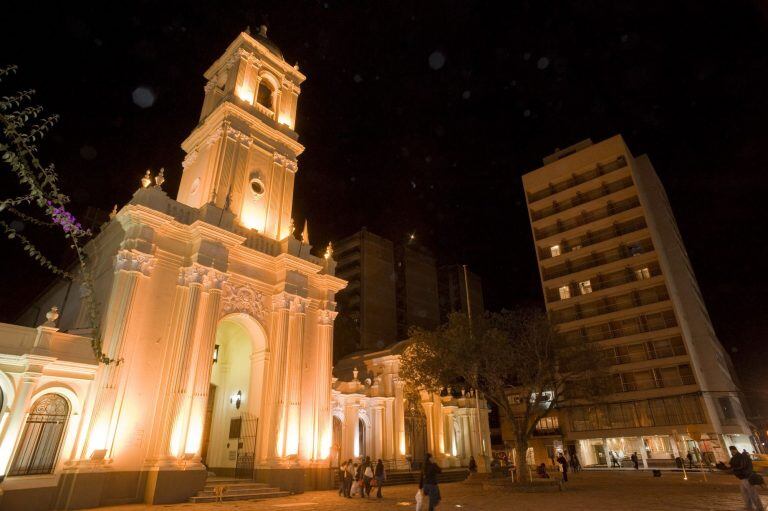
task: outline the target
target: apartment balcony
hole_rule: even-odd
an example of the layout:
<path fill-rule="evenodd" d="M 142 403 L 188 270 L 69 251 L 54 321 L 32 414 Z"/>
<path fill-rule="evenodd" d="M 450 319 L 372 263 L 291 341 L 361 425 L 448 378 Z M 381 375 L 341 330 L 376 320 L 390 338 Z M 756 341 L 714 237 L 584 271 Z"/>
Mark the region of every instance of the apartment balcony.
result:
<path fill-rule="evenodd" d="M 577 282 L 589 281 L 595 298 L 607 294 L 601 292 L 613 289 L 619 291 L 624 285 L 639 283 L 651 284 L 662 282 L 660 265 L 656 262 L 635 264 L 616 271 L 605 274 L 599 273 L 590 275 L 586 278 L 565 283 L 561 286 L 548 287 L 545 291 L 546 300 L 551 310 L 556 310 L 570 301 L 581 301 L 592 295 L 579 295 Z"/>
<path fill-rule="evenodd" d="M 533 203 L 574 187 L 626 167 L 626 161 L 624 157 L 620 156 L 614 161 L 604 164 L 596 164 L 594 168 L 578 174 L 574 174 L 572 177 L 557 183 L 550 183 L 548 187 L 528 194 L 528 199 L 529 205 Z"/>
<path fill-rule="evenodd" d="M 561 324 L 633 309 L 644 306 L 669 301 L 669 295 L 664 285 L 648 289 L 638 290 L 622 295 L 604 298 L 590 302 L 580 303 L 562 310 L 553 310 L 549 313 L 551 321 L 555 324 Z"/>
<path fill-rule="evenodd" d="M 575 207 L 583 205 L 587 205 L 592 202 L 620 191 L 634 186 L 632 178 L 628 170 L 625 176 L 609 183 L 603 183 L 597 187 L 586 190 L 584 192 L 576 191 L 574 195 L 570 196 L 559 201 L 553 201 L 551 205 L 538 209 L 531 207 L 530 212 L 532 222 L 536 222 L 559 213 L 565 212 Z"/>
<path fill-rule="evenodd" d="M 620 392 L 627 392 L 640 391 L 663 388 L 669 388 L 690 385 L 695 385 L 695 380 L 692 375 L 689 375 L 661 381 L 652 380 L 637 382 L 622 382 Z"/>
<path fill-rule="evenodd" d="M 626 318 L 613 320 L 608 322 L 576 327 L 571 330 L 566 329 L 568 325 L 563 324 L 558 326 L 559 333 L 567 343 L 594 342 L 606 341 L 679 327 L 672 310 L 649 312 L 639 311 L 641 315 Z M 673 334 L 672 330 L 666 333 Z"/>
<path fill-rule="evenodd" d="M 534 237 L 537 241 L 581 227 L 612 216 L 640 207 L 639 198 L 635 195 L 633 190 L 628 190 L 626 193 L 632 196 L 612 202 L 611 201 L 606 205 L 590 211 L 583 211 L 575 216 L 565 219 L 558 218 L 554 223 L 544 227 L 534 228 Z"/>
<path fill-rule="evenodd" d="M 615 222 L 595 230 L 589 230 L 578 236 L 575 236 L 565 240 L 552 239 L 540 243 L 538 252 L 540 261 L 554 258 L 591 246 L 628 234 L 642 230 L 648 227 L 639 207 L 632 211 L 638 216 L 619 222 Z"/>
<path fill-rule="evenodd" d="M 545 282 L 567 275 L 603 266 L 618 261 L 622 261 L 655 250 L 649 237 L 638 241 L 619 240 L 619 246 L 617 247 L 608 249 L 602 252 L 594 252 L 586 256 L 573 260 L 567 259 L 561 264 L 549 268 L 542 266 L 542 277 Z"/>

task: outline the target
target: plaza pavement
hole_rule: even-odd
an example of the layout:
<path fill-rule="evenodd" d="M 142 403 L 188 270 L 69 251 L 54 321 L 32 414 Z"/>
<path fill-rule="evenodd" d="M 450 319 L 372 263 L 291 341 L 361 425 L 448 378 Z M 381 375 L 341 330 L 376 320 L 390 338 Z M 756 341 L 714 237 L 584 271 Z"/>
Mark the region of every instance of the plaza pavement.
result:
<path fill-rule="evenodd" d="M 731 475 L 711 473 L 706 483 L 701 473 L 689 473 L 687 481 L 683 480 L 683 473 L 665 472 L 661 478 L 654 478 L 649 471 L 622 471 L 618 472 L 583 472 L 572 474 L 564 492 L 530 493 L 512 493 L 503 489 L 483 490 L 482 486 L 463 483 L 449 483 L 440 486 L 443 498 L 439 511 L 576 511 L 589 510 L 612 511 L 670 511 L 679 510 L 734 511 L 744 509 L 736 478 Z M 346 499 L 338 496 L 336 491 L 320 491 L 280 498 L 250 502 L 244 501 L 209 504 L 141 505 L 128 505 L 97 509 L 101 511 L 278 511 L 300 510 L 309 511 L 328 511 L 332 510 L 359 511 L 414 510 L 415 485 L 383 487 L 384 499 Z M 761 490 L 764 504 L 768 505 L 768 491 Z"/>

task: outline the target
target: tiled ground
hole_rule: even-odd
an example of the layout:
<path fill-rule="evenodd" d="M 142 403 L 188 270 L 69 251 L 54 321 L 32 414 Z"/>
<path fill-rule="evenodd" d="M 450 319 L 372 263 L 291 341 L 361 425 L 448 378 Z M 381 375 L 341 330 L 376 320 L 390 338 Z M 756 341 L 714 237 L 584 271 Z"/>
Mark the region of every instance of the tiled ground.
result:
<path fill-rule="evenodd" d="M 690 474 L 685 482 L 681 473 L 665 472 L 661 478 L 653 478 L 650 472 L 614 472 L 583 472 L 572 475 L 565 492 L 549 493 L 511 493 L 503 489 L 483 490 L 481 486 L 463 483 L 453 483 L 441 485 L 443 500 L 440 510 L 505 511 L 575 511 L 590 510 L 627 511 L 631 510 L 654 511 L 676 511 L 693 510 L 734 511 L 744 509 L 736 479 L 732 476 L 721 474 L 711 474 L 706 483 L 700 473 Z M 216 511 L 233 510 L 242 511 L 259 510 L 272 511 L 295 510 L 317 511 L 342 510 L 348 511 L 363 510 L 377 511 L 414 509 L 415 485 L 384 487 L 385 499 L 344 499 L 332 491 L 313 492 L 287 497 L 256 502 L 232 502 L 212 504 L 185 504 L 154 506 L 134 505 L 104 508 L 98 510 L 123 511 L 167 510 L 176 511 Z M 768 504 L 768 492 L 764 492 L 763 502 Z"/>

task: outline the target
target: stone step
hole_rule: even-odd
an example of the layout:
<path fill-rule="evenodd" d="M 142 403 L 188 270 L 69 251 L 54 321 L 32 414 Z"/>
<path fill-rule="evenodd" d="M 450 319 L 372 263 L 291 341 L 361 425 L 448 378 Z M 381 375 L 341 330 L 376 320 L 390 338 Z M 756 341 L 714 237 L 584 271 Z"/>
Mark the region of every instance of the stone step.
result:
<path fill-rule="evenodd" d="M 246 493 L 234 495 L 226 494 L 221 497 L 221 501 L 259 500 L 288 496 L 290 495 L 290 492 L 278 490 L 261 493 Z M 190 498 L 189 501 L 193 503 L 211 503 L 219 501 L 218 497 L 212 496 L 196 496 Z"/>
<path fill-rule="evenodd" d="M 257 493 L 268 493 L 276 491 L 280 491 L 279 488 L 270 487 L 247 488 L 233 489 L 229 489 L 223 494 L 228 495 L 237 495 Z M 215 496 L 215 490 L 202 490 L 197 493 L 197 496 Z"/>
<path fill-rule="evenodd" d="M 204 491 L 213 491 L 216 486 L 225 486 L 231 490 L 242 489 L 259 488 L 263 488 L 269 486 L 265 483 L 248 482 L 228 483 L 217 483 L 212 484 L 207 482 L 204 487 Z"/>

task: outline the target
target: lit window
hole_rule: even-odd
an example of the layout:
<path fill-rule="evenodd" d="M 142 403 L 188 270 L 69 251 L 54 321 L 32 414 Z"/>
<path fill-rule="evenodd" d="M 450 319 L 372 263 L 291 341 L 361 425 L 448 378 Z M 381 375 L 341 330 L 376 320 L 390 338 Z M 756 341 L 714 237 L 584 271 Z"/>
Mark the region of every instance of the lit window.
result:
<path fill-rule="evenodd" d="M 642 280 L 651 278 L 649 270 L 649 268 L 645 267 L 634 271 L 636 272 L 635 273 L 637 281 L 638 280 Z"/>
<path fill-rule="evenodd" d="M 583 295 L 588 294 L 592 292 L 592 289 L 590 280 L 584 280 L 586 281 L 579 282 L 579 290 L 581 295 Z"/>
<path fill-rule="evenodd" d="M 560 245 L 554 245 L 550 247 L 550 249 L 552 257 L 555 257 L 560 255 L 561 253 Z"/>
<path fill-rule="evenodd" d="M 559 295 L 561 300 L 570 298 L 571 296 L 570 288 L 568 285 L 564 285 L 566 286 L 559 287 Z"/>

